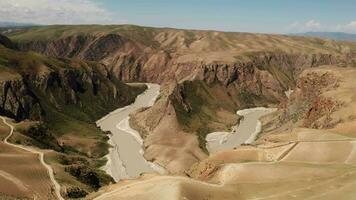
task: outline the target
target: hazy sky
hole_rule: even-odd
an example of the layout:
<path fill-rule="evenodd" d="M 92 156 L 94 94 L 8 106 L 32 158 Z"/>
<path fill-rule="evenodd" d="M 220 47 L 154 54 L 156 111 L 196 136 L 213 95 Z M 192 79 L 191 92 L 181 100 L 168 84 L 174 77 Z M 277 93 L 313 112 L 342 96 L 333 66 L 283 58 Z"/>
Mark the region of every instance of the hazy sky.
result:
<path fill-rule="evenodd" d="M 91 24 L 95 23 L 104 24 L 132 24 L 163 27 L 189 28 L 194 29 L 210 29 L 231 31 L 281 33 L 314 31 L 339 31 L 356 33 L 356 0 L 169 0 L 56 0 L 0 0 L 0 21 L 25 22 L 41 24 Z"/>

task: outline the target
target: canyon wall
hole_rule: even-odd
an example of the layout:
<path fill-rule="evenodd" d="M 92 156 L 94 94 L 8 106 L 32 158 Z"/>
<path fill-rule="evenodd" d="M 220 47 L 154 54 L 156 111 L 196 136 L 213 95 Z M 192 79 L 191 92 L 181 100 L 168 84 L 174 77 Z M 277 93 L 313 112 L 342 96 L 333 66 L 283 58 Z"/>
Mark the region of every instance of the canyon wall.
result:
<path fill-rule="evenodd" d="M 255 106 L 276 106 L 286 99 L 285 91 L 296 87 L 299 76 L 303 70 L 329 64 L 337 65 L 347 64 L 354 53 L 352 44 L 311 38 L 242 33 L 228 33 L 212 31 L 198 31 L 167 29 L 159 29 L 129 26 L 107 27 L 110 31 L 91 26 L 71 27 L 62 26 L 35 30 L 48 38 L 31 40 L 31 32 L 12 36 L 18 43 L 19 48 L 25 51 L 31 50 L 39 52 L 49 56 L 77 58 L 101 62 L 107 67 L 110 75 L 120 80 L 130 82 L 153 82 L 162 84 L 161 95 L 152 108 L 143 110 L 137 113 L 132 117 L 131 122 L 144 136 L 146 149 L 145 155 L 148 160 L 155 161 L 166 167 L 170 171 L 174 173 L 183 173 L 191 164 L 205 158 L 205 135 L 209 132 L 219 130 L 227 130 L 237 121 L 236 110 Z M 60 30 L 56 36 L 48 35 L 48 31 L 56 30 Z M 167 152 L 161 154 L 157 152 Z"/>

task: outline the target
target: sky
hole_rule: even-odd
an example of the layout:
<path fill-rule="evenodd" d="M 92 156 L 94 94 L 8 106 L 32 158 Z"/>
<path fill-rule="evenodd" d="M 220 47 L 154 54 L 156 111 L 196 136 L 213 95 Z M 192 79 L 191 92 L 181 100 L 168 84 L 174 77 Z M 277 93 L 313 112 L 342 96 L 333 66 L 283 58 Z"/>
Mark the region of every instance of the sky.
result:
<path fill-rule="evenodd" d="M 0 21 L 13 22 L 43 24 L 133 24 L 146 26 L 217 30 L 226 31 L 274 33 L 294 33 L 312 31 L 326 31 L 356 33 L 356 0 L 0 0 Z"/>

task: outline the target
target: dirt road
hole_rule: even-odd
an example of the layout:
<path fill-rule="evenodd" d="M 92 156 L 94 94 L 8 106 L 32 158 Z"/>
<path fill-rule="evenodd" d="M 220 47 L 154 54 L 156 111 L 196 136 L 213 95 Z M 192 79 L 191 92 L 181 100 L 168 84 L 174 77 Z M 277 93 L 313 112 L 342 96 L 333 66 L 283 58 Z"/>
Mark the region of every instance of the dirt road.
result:
<path fill-rule="evenodd" d="M 60 193 L 60 186 L 56 180 L 55 181 L 53 170 L 44 160 L 44 153 L 40 151 L 30 147 L 27 147 L 20 145 L 13 144 L 8 142 L 8 140 L 13 134 L 14 128 L 11 124 L 7 122 L 5 117 L 0 116 L 0 117 L 5 125 L 6 124 L 9 128 L 10 126 L 10 132 L 8 136 L 4 139 L 4 143 L 11 146 L 39 155 L 39 159 L 42 165 L 46 168 L 51 181 L 53 184 L 55 195 L 57 196 L 58 200 L 64 200 Z"/>

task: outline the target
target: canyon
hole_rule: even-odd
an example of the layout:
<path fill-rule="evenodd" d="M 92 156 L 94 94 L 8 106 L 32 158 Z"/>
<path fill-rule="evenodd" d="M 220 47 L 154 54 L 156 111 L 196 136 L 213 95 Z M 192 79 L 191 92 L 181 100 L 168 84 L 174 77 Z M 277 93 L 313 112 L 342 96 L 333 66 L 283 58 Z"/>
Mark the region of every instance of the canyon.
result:
<path fill-rule="evenodd" d="M 130 104 L 146 87 L 123 84 L 135 82 L 161 84 L 160 93 L 152 106 L 148 108 L 140 108 L 131 114 L 127 123 L 138 132 L 143 140 L 144 159 L 165 168 L 170 176 L 146 174 L 135 180 L 120 180 L 118 184 L 107 186 L 87 198 L 105 199 L 105 191 L 114 195 L 106 198 L 136 199 L 179 199 L 185 197 L 189 199 L 221 199 L 221 194 L 228 199 L 246 199 L 267 197 L 275 199 L 296 195 L 301 200 L 304 196 L 298 191 L 304 191 L 303 185 L 311 185 L 313 194 L 323 190 L 316 186 L 329 182 L 336 184 L 338 179 L 332 177 L 349 180 L 353 177 L 353 145 L 354 103 L 352 93 L 352 76 L 355 72 L 356 43 L 351 42 L 327 40 L 315 38 L 267 34 L 238 33 L 142 27 L 130 25 L 112 26 L 87 25 L 69 26 L 58 25 L 31 28 L 8 35 L 14 44 L 4 43 L 3 51 L 18 51 L 27 60 L 27 54 L 35 57 L 43 62 L 34 61 L 16 65 L 23 66 L 32 65 L 31 70 L 20 66 L 20 72 L 3 71 L 14 78 L 3 81 L 1 114 L 20 121 L 26 119 L 49 122 L 45 114 L 54 109 L 70 116 L 65 121 L 70 121 L 78 115 L 70 110 L 78 105 L 84 122 L 94 126 L 94 122 L 117 108 Z M 255 135 L 256 141 L 250 140 L 248 144 L 211 153 L 206 144 L 207 134 L 214 132 L 229 132 L 241 119 L 236 111 L 256 107 L 279 108 L 275 111 L 260 118 L 261 132 Z M 65 144 L 78 149 L 102 163 L 104 155 L 109 152 L 107 142 L 111 136 L 101 139 L 100 149 L 107 149 L 101 153 L 84 151 L 86 147 L 71 142 L 81 141 L 73 131 L 66 136 L 59 134 L 58 144 L 52 142 L 50 148 L 55 149 Z M 333 152 L 324 157 L 307 159 L 302 155 L 317 147 L 328 153 L 334 145 L 346 145 L 348 149 Z M 312 174 L 318 174 L 308 183 L 295 177 L 308 178 Z M 288 192 L 275 195 L 272 188 L 278 188 Z M 345 180 L 345 189 L 355 183 Z M 163 191 L 159 190 L 166 184 L 171 184 Z M 147 195 L 141 192 L 148 189 L 152 192 Z M 318 169 L 317 164 L 325 163 L 322 169 Z M 283 181 L 287 181 L 292 187 L 284 186 Z M 336 155 L 349 158 L 337 160 Z M 257 189 L 246 189 L 248 184 Z M 10 63 L 1 58 L 0 63 Z M 119 121 L 109 125 L 116 126 Z M 44 103 L 42 99 L 50 101 Z"/>

